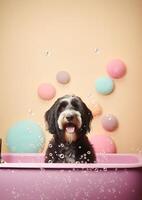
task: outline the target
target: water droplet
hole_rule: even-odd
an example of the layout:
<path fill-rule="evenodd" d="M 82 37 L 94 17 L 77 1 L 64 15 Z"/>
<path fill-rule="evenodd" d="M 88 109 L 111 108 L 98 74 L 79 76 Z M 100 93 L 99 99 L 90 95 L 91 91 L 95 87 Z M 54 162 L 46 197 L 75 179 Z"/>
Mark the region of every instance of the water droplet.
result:
<path fill-rule="evenodd" d="M 100 53 L 100 49 L 99 48 L 95 48 L 94 52 L 96 53 L 94 54 L 99 54 Z"/>
<path fill-rule="evenodd" d="M 107 171 L 107 168 L 103 168 L 103 171 Z"/>
<path fill-rule="evenodd" d="M 60 154 L 59 156 L 62 160 L 64 158 L 64 154 Z"/>
<path fill-rule="evenodd" d="M 115 193 L 116 191 L 116 189 L 114 188 L 112 188 L 112 193 Z"/>
<path fill-rule="evenodd" d="M 108 189 L 108 192 L 111 193 L 111 189 Z"/>
<path fill-rule="evenodd" d="M 29 115 L 30 114 L 32 114 L 32 109 L 30 107 L 28 110 Z"/>
<path fill-rule="evenodd" d="M 72 158 L 75 158 L 75 155 L 73 153 Z"/>
<path fill-rule="evenodd" d="M 46 50 L 45 52 L 45 56 L 48 56 L 49 55 L 49 51 Z"/>

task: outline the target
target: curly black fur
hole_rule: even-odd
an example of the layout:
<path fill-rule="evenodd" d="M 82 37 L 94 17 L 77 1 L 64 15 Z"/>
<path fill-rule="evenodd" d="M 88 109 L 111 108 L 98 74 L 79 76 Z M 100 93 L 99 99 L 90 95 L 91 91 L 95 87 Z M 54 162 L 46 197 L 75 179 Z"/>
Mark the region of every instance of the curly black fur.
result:
<path fill-rule="evenodd" d="M 54 104 L 45 114 L 45 120 L 48 126 L 48 129 L 51 134 L 53 134 L 53 137 L 48 146 L 45 157 L 45 162 L 58 163 L 76 163 L 74 162 L 83 163 L 93 163 L 96 159 L 95 155 L 94 150 L 88 139 L 86 135 L 87 132 L 90 132 L 90 123 L 93 118 L 91 111 L 88 108 L 83 101 L 79 97 L 66 95 L 58 99 L 57 100 Z M 65 110 L 68 105 L 68 103 L 65 104 L 64 101 L 62 104 L 62 100 L 70 98 L 71 98 L 70 109 L 78 111 L 80 113 L 82 122 L 81 127 L 76 130 L 77 138 L 77 140 L 70 143 L 65 140 L 64 134 L 64 130 L 59 128 L 59 124 L 57 123 L 59 116 L 63 110 L 64 109 Z M 61 110 L 61 106 L 63 107 Z M 64 103 L 64 105 L 60 105 L 63 104 Z"/>

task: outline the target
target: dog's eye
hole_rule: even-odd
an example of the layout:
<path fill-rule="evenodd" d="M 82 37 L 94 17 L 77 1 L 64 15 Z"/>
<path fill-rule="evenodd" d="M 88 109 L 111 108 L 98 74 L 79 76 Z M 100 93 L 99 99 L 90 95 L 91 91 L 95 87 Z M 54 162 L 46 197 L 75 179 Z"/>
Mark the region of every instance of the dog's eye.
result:
<path fill-rule="evenodd" d="M 72 102 L 71 103 L 74 108 L 77 109 L 79 108 L 78 102 L 76 100 L 72 100 Z"/>
<path fill-rule="evenodd" d="M 60 107 L 59 105 L 59 110 L 60 112 L 64 110 L 66 107 L 68 103 L 66 102 L 61 102 Z"/>

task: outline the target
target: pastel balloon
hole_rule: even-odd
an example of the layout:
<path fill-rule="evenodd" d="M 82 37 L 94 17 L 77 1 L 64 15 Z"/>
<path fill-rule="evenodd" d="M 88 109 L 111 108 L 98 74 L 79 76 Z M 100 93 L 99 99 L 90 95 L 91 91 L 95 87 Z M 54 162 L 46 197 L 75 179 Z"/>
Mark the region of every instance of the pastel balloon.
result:
<path fill-rule="evenodd" d="M 45 141 L 45 136 L 40 126 L 38 125 L 34 122 L 30 120 L 23 120 L 25 121 L 20 121 L 15 124 L 11 127 L 9 129 L 7 135 L 7 144 L 9 152 L 16 153 L 38 153 L 42 151 L 44 147 Z"/>
<path fill-rule="evenodd" d="M 60 83 L 63 84 L 67 84 L 70 80 L 70 76 L 68 72 L 64 71 L 59 71 L 56 76 L 56 80 Z"/>
<path fill-rule="evenodd" d="M 94 135 L 90 140 L 91 143 L 96 153 L 116 153 L 117 149 L 116 151 L 116 146 L 114 142 L 111 137 L 110 137 L 106 135 Z"/>
<path fill-rule="evenodd" d="M 116 117 L 114 115 L 110 114 L 107 114 L 102 117 L 102 122 L 101 120 L 103 128 L 108 131 L 114 131 L 118 126 L 118 121 Z"/>
<path fill-rule="evenodd" d="M 97 79 L 96 82 L 96 88 L 97 92 L 101 94 L 106 95 L 110 94 L 114 89 L 114 83 L 112 79 L 108 77 L 101 77 Z"/>
<path fill-rule="evenodd" d="M 53 97 L 54 99 L 54 97 L 56 94 L 56 90 L 54 86 L 50 84 L 46 83 L 41 84 L 38 88 L 38 95 L 41 99 L 46 100 L 51 100 Z"/>
<path fill-rule="evenodd" d="M 93 116 L 97 116 L 102 114 L 102 106 L 101 108 L 100 104 L 96 103 L 96 105 L 95 103 L 92 109 Z"/>
<path fill-rule="evenodd" d="M 113 78 L 119 79 L 120 78 L 124 76 L 126 72 L 126 66 L 124 62 L 119 59 L 115 59 L 111 61 L 110 61 L 107 66 L 107 71 L 109 75 Z"/>

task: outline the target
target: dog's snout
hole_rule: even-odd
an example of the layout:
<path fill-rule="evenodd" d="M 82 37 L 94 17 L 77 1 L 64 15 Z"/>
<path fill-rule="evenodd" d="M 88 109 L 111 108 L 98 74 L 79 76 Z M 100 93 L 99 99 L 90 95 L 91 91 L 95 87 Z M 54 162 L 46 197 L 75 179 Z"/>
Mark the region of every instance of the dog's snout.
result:
<path fill-rule="evenodd" d="M 69 122 L 73 120 L 74 116 L 72 115 L 67 115 L 66 118 Z"/>

